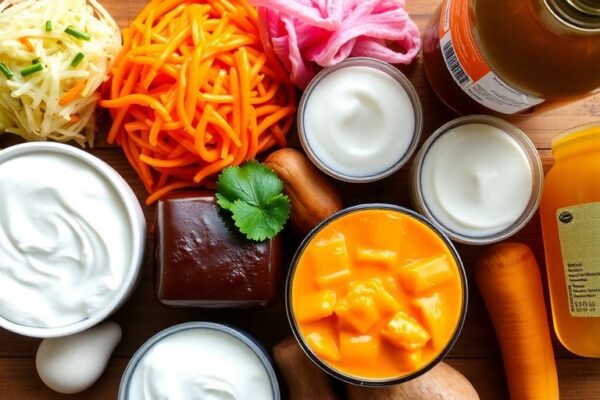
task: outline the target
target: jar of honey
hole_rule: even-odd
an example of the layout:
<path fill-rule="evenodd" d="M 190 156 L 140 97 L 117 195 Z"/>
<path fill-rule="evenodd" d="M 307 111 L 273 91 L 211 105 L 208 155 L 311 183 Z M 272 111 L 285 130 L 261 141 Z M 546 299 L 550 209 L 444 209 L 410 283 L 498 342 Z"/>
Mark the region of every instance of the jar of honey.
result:
<path fill-rule="evenodd" d="M 552 144 L 552 150 L 556 163 L 545 177 L 545 186 L 540 208 L 550 295 L 555 330 L 559 339 L 566 348 L 580 356 L 600 358 L 600 122 L 594 125 L 589 125 L 566 132 L 555 138 Z"/>
<path fill-rule="evenodd" d="M 462 114 L 483 113 L 516 114 L 529 114 L 558 106 L 597 93 L 600 86 L 600 0 L 444 0 L 440 6 L 426 31 L 424 39 L 424 58 L 427 75 L 432 86 L 441 99 L 454 110 Z"/>

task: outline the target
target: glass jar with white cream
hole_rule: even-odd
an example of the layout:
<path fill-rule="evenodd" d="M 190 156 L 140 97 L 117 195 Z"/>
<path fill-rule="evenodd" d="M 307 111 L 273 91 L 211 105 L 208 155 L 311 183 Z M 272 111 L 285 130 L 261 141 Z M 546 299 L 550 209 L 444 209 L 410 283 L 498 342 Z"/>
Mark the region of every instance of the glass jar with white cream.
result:
<path fill-rule="evenodd" d="M 350 182 L 369 182 L 384 178 L 399 170 L 410 159 L 419 142 L 423 120 L 421 103 L 414 87 L 405 75 L 392 65 L 375 59 L 358 57 L 348 59 L 334 66 L 324 69 L 314 78 L 305 91 L 300 102 L 298 117 L 298 131 L 303 148 L 313 163 L 328 175 L 340 180 Z"/>
<path fill-rule="evenodd" d="M 526 134 L 513 125 L 498 118 L 480 115 L 474 115 L 456 119 L 444 125 L 430 136 L 417 155 L 412 170 L 411 196 L 415 208 L 437 225 L 453 240 L 467 244 L 482 245 L 501 241 L 513 235 L 525 226 L 535 213 L 540 202 L 543 182 L 543 168 L 537 149 Z"/>
<path fill-rule="evenodd" d="M 129 363 L 124 373 L 119 390 L 118 400 L 171 400 L 203 399 L 226 400 L 280 400 L 280 391 L 273 367 L 264 349 L 247 334 L 225 325 L 205 322 L 191 322 L 174 326 L 159 333 L 150 339 L 138 350 Z"/>

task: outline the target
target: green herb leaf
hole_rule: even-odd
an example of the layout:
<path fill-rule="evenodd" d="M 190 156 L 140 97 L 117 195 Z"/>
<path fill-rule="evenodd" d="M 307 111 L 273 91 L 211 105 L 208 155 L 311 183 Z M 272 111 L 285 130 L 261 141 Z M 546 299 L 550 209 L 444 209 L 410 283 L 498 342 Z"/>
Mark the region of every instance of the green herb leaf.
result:
<path fill-rule="evenodd" d="M 255 206 L 240 200 L 235 201 L 231 211 L 236 225 L 239 229 L 241 233 L 245 234 L 248 239 L 256 241 L 263 241 L 275 237 L 282 229 L 289 216 L 290 206 L 289 200 L 285 195 L 280 195 L 261 207 Z"/>
<path fill-rule="evenodd" d="M 220 195 L 227 200 L 226 205 L 221 207 L 228 209 L 235 200 L 239 199 L 251 204 L 258 205 L 267 202 L 274 197 L 282 193 L 283 188 L 283 184 L 274 172 L 265 166 L 255 161 L 251 161 L 244 164 L 240 167 L 229 167 L 223 170 L 217 182 L 217 189 Z"/>
<path fill-rule="evenodd" d="M 222 208 L 231 212 L 234 221 L 239 230 L 251 240 L 260 241 L 273 238 L 282 230 L 289 217 L 290 209 L 291 208 L 289 198 L 283 194 L 283 183 L 271 169 L 255 161 L 250 161 L 239 167 L 228 167 L 220 174 L 217 183 L 217 202 Z"/>

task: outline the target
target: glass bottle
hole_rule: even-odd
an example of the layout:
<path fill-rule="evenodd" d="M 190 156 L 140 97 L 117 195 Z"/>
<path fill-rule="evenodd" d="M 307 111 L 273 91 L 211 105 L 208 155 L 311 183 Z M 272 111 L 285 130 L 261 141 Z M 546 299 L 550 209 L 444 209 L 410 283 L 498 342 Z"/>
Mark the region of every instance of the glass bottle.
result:
<path fill-rule="evenodd" d="M 562 134 L 553 140 L 552 151 L 555 158 L 555 164 L 547 174 L 540 209 L 550 295 L 555 330 L 559 339 L 568 350 L 580 356 L 600 358 L 600 122 L 595 125 L 580 127 Z"/>
<path fill-rule="evenodd" d="M 462 114 L 477 113 L 498 113 L 502 114 L 533 113 L 574 101 L 598 92 L 600 88 L 600 0 L 444 0 L 436 12 L 425 33 L 424 42 L 424 58 L 427 75 L 432 86 L 441 99 L 454 110 Z"/>

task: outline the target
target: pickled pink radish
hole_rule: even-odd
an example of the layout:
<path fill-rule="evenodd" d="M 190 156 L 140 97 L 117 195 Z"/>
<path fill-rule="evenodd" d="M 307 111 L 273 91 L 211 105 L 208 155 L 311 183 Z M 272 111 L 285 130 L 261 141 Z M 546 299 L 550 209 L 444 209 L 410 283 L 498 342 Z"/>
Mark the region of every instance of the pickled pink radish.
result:
<path fill-rule="evenodd" d="M 371 57 L 394 64 L 410 64 L 420 50 L 420 31 L 405 10 L 405 0 L 343 0 L 321 2 L 300 0 L 250 0 L 251 5 L 258 6 L 264 44 L 278 56 L 290 73 L 293 82 L 301 88 L 305 88 L 314 75 L 317 66 L 325 67 L 337 64 L 350 56 Z"/>

